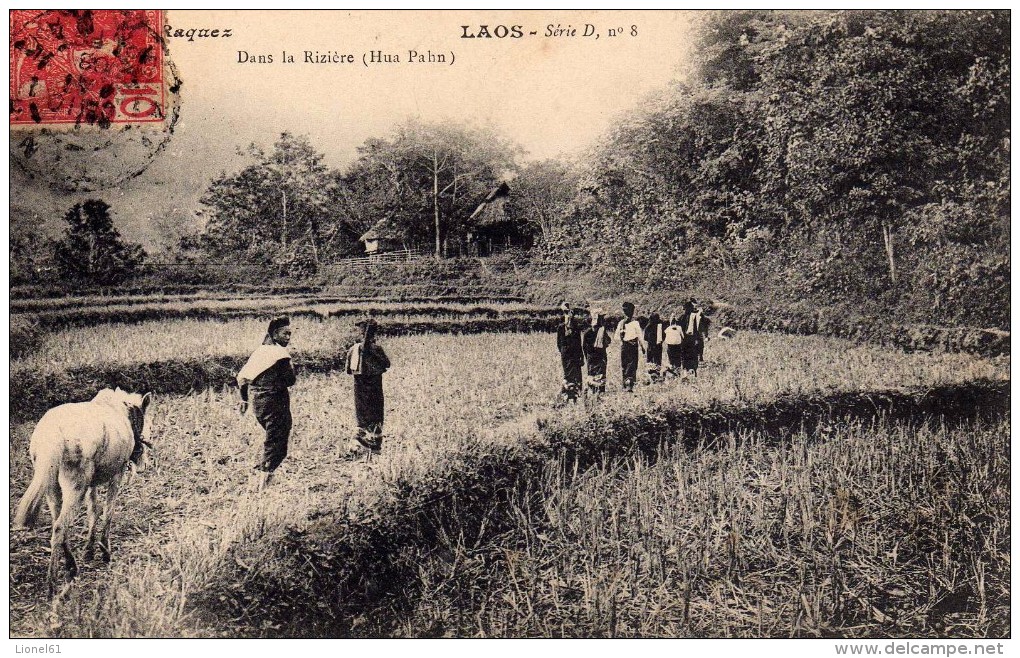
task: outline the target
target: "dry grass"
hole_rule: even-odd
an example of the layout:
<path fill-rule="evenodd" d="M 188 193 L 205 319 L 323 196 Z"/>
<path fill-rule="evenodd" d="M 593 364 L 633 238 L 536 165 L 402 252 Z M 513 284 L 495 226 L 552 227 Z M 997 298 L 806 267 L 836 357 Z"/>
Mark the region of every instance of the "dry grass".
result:
<path fill-rule="evenodd" d="M 15 633 L 81 636 L 177 636 L 199 622 L 185 617 L 187 600 L 210 583 L 238 543 L 267 548 L 286 525 L 310 513 L 327 498 L 334 505 L 345 504 L 355 480 L 363 506 L 399 464 L 422 453 L 457 452 L 461 440 L 483 424 L 493 424 L 549 400 L 555 392 L 557 362 L 534 358 L 530 351 L 535 336 L 509 335 L 497 337 L 511 356 L 507 374 L 482 366 L 490 356 L 488 339 L 439 336 L 392 339 L 384 343 L 398 367 L 387 378 L 388 408 L 388 449 L 401 455 L 385 458 L 376 466 L 352 463 L 338 454 L 354 433 L 351 379 L 341 375 L 306 378 L 293 390 L 295 424 L 290 452 L 278 485 L 265 496 L 249 496 L 244 491 L 261 445 L 261 433 L 252 417 L 237 417 L 235 393 L 222 391 L 160 401 L 151 418 L 159 462 L 125 491 L 114 540 L 122 546 L 109 572 L 87 573 L 68 601 L 81 625 L 54 629 L 44 610 L 37 608 L 13 625 Z M 35 604 L 41 577 L 42 533 L 38 531 L 12 549 L 28 561 L 11 585 L 17 599 Z M 12 500 L 25 489 L 30 473 L 25 449 L 32 426 L 25 424 L 12 428 Z M 91 599 L 88 590 L 100 586 L 101 602 Z"/>
<path fill-rule="evenodd" d="M 350 378 L 338 374 L 302 379 L 293 394 L 295 422 L 291 451 L 278 483 L 261 497 L 244 493 L 262 439 L 253 418 L 237 418 L 233 393 L 222 391 L 158 400 L 152 421 L 159 462 L 124 491 L 114 531 L 115 557 L 111 568 L 90 565 L 59 609 L 64 625 L 58 627 L 38 600 L 45 556 L 43 531 L 12 540 L 12 633 L 16 635 L 101 636 L 167 636 L 231 634 L 231 619 L 217 616 L 217 606 L 233 611 L 260 603 L 246 599 L 246 582 L 257 581 L 281 566 L 274 561 L 283 536 L 324 514 L 358 517 L 371 516 L 379 503 L 404 482 L 425 483 L 466 451 L 485 452 L 514 433 L 492 433 L 491 428 L 513 419 L 545 414 L 566 422 L 586 416 L 582 406 L 552 412 L 550 405 L 559 388 L 560 373 L 553 336 L 508 334 L 466 337 L 437 335 L 394 338 L 383 341 L 395 365 L 386 377 L 387 439 L 384 456 L 371 464 L 350 462 L 343 456 L 354 428 Z M 1001 364 L 962 355 L 907 355 L 830 339 L 742 333 L 736 340 L 709 344 L 710 365 L 696 382 L 676 382 L 640 389 L 637 395 L 610 394 L 604 404 L 622 414 L 668 400 L 705 404 L 714 400 L 766 399 L 780 392 L 875 389 L 1009 376 Z M 30 425 L 12 425 L 12 501 L 23 491 L 29 476 L 26 451 Z M 247 347 L 258 340 L 262 326 L 253 323 L 244 339 Z M 232 591 L 220 578 L 221 573 L 240 574 Z M 610 369 L 610 387 L 619 388 L 619 368 Z M 298 340 L 307 327 L 295 326 Z M 273 633 L 271 626 L 256 632 Z"/>
<path fill-rule="evenodd" d="M 31 352 L 12 359 L 11 366 L 13 370 L 32 370 L 49 372 L 102 364 L 132 364 L 171 360 L 193 360 L 205 357 L 246 356 L 263 340 L 266 328 L 266 320 L 253 318 L 236 318 L 230 320 L 184 319 L 137 323 L 115 323 L 57 330 L 35 338 L 36 347 Z M 294 337 L 289 349 L 296 354 L 314 354 L 345 349 L 356 335 L 354 319 L 327 319 L 298 316 L 291 319 Z M 449 323 L 455 328 L 462 317 L 453 315 L 391 315 L 386 318 L 386 324 L 409 324 L 422 322 Z"/>
<path fill-rule="evenodd" d="M 638 457 L 627 464 L 572 475 L 556 462 L 547 466 L 539 493 L 517 494 L 512 502 L 513 528 L 480 544 L 465 544 L 456 526 L 435 549 L 423 555 L 419 576 L 424 590 L 413 609 L 394 625 L 396 634 L 472 637 L 1001 637 L 1009 635 L 1010 514 L 1009 421 L 1005 420 L 947 430 L 944 426 L 856 425 L 835 431 L 823 442 L 799 433 L 781 448 L 755 432 L 722 437 L 723 448 L 670 453 L 653 465 Z"/>
<path fill-rule="evenodd" d="M 752 387 L 762 383 L 758 376 L 763 370 L 779 376 L 775 389 L 784 391 L 815 390 L 830 384 L 852 389 L 855 382 L 896 381 L 896 386 L 920 383 L 933 372 L 940 373 L 936 382 L 961 380 L 950 372 L 959 368 L 962 380 L 985 376 L 992 371 L 987 364 L 996 363 L 995 369 L 1002 369 L 1005 361 L 988 361 L 958 354 L 930 353 L 907 355 L 878 346 L 856 345 L 847 341 L 822 337 L 773 337 L 769 345 L 778 349 L 772 354 L 745 349 L 746 339 L 758 344 L 761 335 L 749 332 L 736 341 L 715 340 L 709 343 L 709 358 L 715 350 L 719 360 L 733 371 L 734 395 L 740 396 L 746 379 Z M 11 370 L 56 371 L 97 364 L 142 363 L 175 359 L 189 360 L 201 357 L 246 355 L 261 342 L 265 331 L 265 320 L 251 318 L 238 318 L 227 320 L 185 319 L 129 324 L 119 323 L 60 330 L 42 335 L 33 353 L 11 360 Z M 296 317 L 291 320 L 294 331 L 291 351 L 297 353 L 318 353 L 337 349 L 352 337 L 353 325 L 351 320 Z M 925 373 L 921 379 L 902 380 L 900 372 L 881 375 L 882 369 L 906 366 L 910 372 Z M 422 316 L 400 315 L 386 318 L 395 322 L 417 322 Z M 829 361 L 813 368 L 816 351 Z M 456 316 L 429 316 L 430 320 L 457 320 Z M 533 345 L 548 344 L 550 339 L 535 337 Z M 619 376 L 618 368 L 610 367 L 609 377 Z"/>
<path fill-rule="evenodd" d="M 176 304 L 203 301 L 219 301 L 255 299 L 266 299 L 270 295 L 241 295 L 209 291 L 174 294 L 162 294 L 158 293 L 144 294 L 75 295 L 71 296 L 16 299 L 11 300 L 11 311 L 17 313 L 21 312 L 44 311 L 73 308 L 90 308 L 110 306 L 125 306 L 141 304 Z M 278 298 L 282 297 L 296 301 L 301 301 L 316 297 L 310 294 L 299 294 L 295 295 L 272 295 Z"/>

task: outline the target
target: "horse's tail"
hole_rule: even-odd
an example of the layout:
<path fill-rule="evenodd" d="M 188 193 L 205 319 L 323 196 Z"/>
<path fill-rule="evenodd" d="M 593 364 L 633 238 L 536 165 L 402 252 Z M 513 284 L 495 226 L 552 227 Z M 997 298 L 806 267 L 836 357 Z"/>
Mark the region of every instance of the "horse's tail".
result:
<path fill-rule="evenodd" d="M 36 472 L 26 492 L 19 503 L 16 513 L 14 523 L 15 528 L 26 528 L 34 525 L 44 500 L 48 484 L 48 469 Z"/>
<path fill-rule="evenodd" d="M 33 477 L 17 508 L 14 521 L 15 528 L 25 528 L 34 525 L 46 495 L 50 489 L 56 487 L 60 463 L 60 453 L 49 452 L 50 454 L 37 455 L 42 459 L 34 459 L 38 456 L 33 454 L 34 470 Z"/>

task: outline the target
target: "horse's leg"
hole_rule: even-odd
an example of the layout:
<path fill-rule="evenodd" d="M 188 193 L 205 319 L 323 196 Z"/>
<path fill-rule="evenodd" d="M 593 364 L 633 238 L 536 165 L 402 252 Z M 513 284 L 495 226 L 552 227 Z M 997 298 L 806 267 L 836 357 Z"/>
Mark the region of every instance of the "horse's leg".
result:
<path fill-rule="evenodd" d="M 97 510 L 98 500 L 98 488 L 94 486 L 88 489 L 86 500 L 87 518 L 87 531 L 84 554 L 86 560 L 90 560 L 94 558 L 95 550 L 95 541 L 96 527 L 99 520 L 99 514 Z"/>
<path fill-rule="evenodd" d="M 51 515 L 51 548 L 50 563 L 47 574 L 48 595 L 51 599 L 55 592 L 55 584 L 57 576 L 57 571 L 59 563 L 59 557 L 56 548 L 56 522 L 59 517 L 62 504 L 62 496 L 58 485 L 50 488 L 46 493 L 47 504 Z"/>
<path fill-rule="evenodd" d="M 62 470 L 58 479 L 62 494 L 62 502 L 59 514 L 54 522 L 51 540 L 51 590 L 59 569 L 59 561 L 63 558 L 64 566 L 64 573 L 71 579 L 75 578 L 78 572 L 77 564 L 71 551 L 68 541 L 68 528 L 73 523 L 77 510 L 86 491 L 84 486 L 75 481 L 74 477 L 67 474 Z"/>
<path fill-rule="evenodd" d="M 62 505 L 62 497 L 59 486 L 54 486 L 47 491 L 46 494 L 47 505 L 51 515 L 51 525 L 56 520 L 59 515 L 60 509 Z"/>
<path fill-rule="evenodd" d="M 109 533 L 112 519 L 115 497 L 121 482 L 122 474 L 118 474 L 111 479 L 107 490 L 106 499 L 102 515 L 99 545 L 102 558 L 108 563 L 111 559 L 112 553 Z"/>

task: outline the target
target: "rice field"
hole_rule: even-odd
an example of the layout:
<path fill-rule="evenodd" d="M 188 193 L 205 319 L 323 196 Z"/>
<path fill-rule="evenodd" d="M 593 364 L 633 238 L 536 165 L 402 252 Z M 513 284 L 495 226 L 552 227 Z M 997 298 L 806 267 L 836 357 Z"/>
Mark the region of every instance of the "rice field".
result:
<path fill-rule="evenodd" d="M 133 292 L 109 294 L 82 294 L 74 295 L 17 297 L 19 290 L 12 290 L 10 308 L 14 313 L 75 308 L 92 308 L 116 305 L 161 304 L 196 302 L 205 300 L 223 302 L 234 301 L 238 303 L 257 300 L 259 304 L 283 299 L 285 303 L 307 302 L 312 303 L 446 303 L 472 304 L 519 303 L 523 301 L 522 297 L 514 295 L 476 294 L 432 294 L 425 296 L 411 294 L 393 289 L 387 295 L 374 295 L 354 294 L 334 288 L 317 290 L 305 287 L 283 291 L 271 288 L 232 292 L 225 290 L 193 289 L 189 291 L 155 292 Z"/>
<path fill-rule="evenodd" d="M 254 317 L 228 320 L 186 319 L 131 324 L 115 323 L 53 331 L 44 335 L 35 350 L 11 361 L 12 370 L 26 369 L 48 371 L 100 364 L 125 364 L 172 359 L 190 359 L 214 356 L 246 356 L 259 345 L 265 335 L 266 321 Z M 350 321 L 296 317 L 292 319 L 293 339 L 290 348 L 293 353 L 314 352 L 336 349 L 353 334 L 354 326 Z"/>
<path fill-rule="evenodd" d="M 276 295 L 267 294 L 263 295 L 257 294 L 243 295 L 229 294 L 208 291 L 202 292 L 167 294 L 154 293 L 150 294 L 126 294 L 106 295 L 102 294 L 36 298 L 11 299 L 11 311 L 16 313 L 46 311 L 73 308 L 93 308 L 113 305 L 122 306 L 145 304 L 176 304 L 203 301 L 223 301 L 253 299 L 284 299 L 296 302 L 317 298 L 312 294 Z"/>
<path fill-rule="evenodd" d="M 743 331 L 737 341 L 715 340 L 708 343 L 710 362 L 716 354 L 720 363 L 734 370 L 734 395 L 741 395 L 746 385 L 755 386 L 763 372 L 783 380 L 778 386 L 783 390 L 810 390 L 829 385 L 847 388 L 878 382 L 893 386 L 923 384 L 933 372 L 937 382 L 961 381 L 1005 371 L 1003 362 L 956 353 L 925 353 L 907 354 L 877 346 L 854 344 L 844 340 L 815 336 L 788 336 Z M 185 319 L 138 323 L 114 323 L 47 332 L 32 352 L 11 360 L 11 370 L 53 371 L 98 364 L 131 364 L 175 359 L 188 360 L 219 356 L 246 356 L 261 342 L 265 332 L 265 319 L 238 318 L 227 320 Z M 294 354 L 328 352 L 346 347 L 357 334 L 352 320 L 296 317 L 291 320 L 294 334 L 290 348 Z M 537 334 L 527 349 L 555 348 L 555 339 Z M 409 315 L 387 318 L 396 322 L 417 322 L 421 316 Z M 498 334 L 478 339 L 495 347 L 501 343 Z M 556 358 L 545 350 L 535 357 L 545 361 Z M 429 319 L 457 321 L 455 316 L 434 316 Z M 749 345 L 762 345 L 763 350 L 748 349 Z M 610 368 L 610 378 L 618 370 Z M 618 344 L 609 347 L 618 352 Z"/>
<path fill-rule="evenodd" d="M 386 376 L 386 440 L 382 456 L 370 462 L 352 458 L 353 410 L 351 378 L 338 373 L 301 377 L 292 394 L 294 421 L 290 453 L 274 486 L 259 496 L 247 491 L 252 466 L 257 460 L 263 437 L 252 416 L 238 417 L 235 391 L 216 388 L 189 396 L 159 396 L 151 416 L 156 463 L 123 490 L 113 531 L 114 559 L 110 566 L 90 565 L 60 605 L 66 622 L 60 626 L 35 596 L 44 570 L 45 529 L 12 538 L 12 635 L 73 637 L 271 635 L 280 631 L 267 616 L 264 628 L 250 625 L 267 602 L 251 595 L 253 583 L 296 576 L 282 572 L 281 547 L 295 528 L 306 528 L 322 517 L 369 519 L 408 487 L 424 487 L 460 465 L 461 456 L 513 449 L 522 434 L 532 434 L 545 423 L 581 423 L 592 410 L 586 405 L 555 407 L 561 374 L 553 335 L 508 333 L 465 336 L 431 334 L 380 339 L 395 365 Z M 620 392 L 619 354 L 615 345 L 610 352 L 609 389 L 599 406 L 621 416 L 671 404 L 705 405 L 771 399 L 778 395 L 893 389 L 1008 378 L 1008 363 L 959 354 L 908 354 L 836 339 L 741 332 L 734 340 L 709 342 L 706 365 L 696 379 L 641 386 L 632 396 Z M 261 339 L 265 323 L 250 319 L 222 321 L 178 320 L 132 325 L 113 324 L 49 335 L 34 354 L 11 364 L 13 368 L 58 370 L 87 364 L 247 354 Z M 493 616 L 480 623 L 453 621 L 439 610 L 447 593 L 438 592 L 390 632 L 422 635 L 424 628 L 442 628 L 436 633 L 504 635 L 557 634 L 552 627 L 533 627 L 533 618 L 488 604 Z M 788 457 L 752 440 L 740 441 L 758 451 L 730 457 L 728 471 L 720 466 L 698 470 L 707 483 L 724 476 L 753 492 L 773 475 L 765 467 Z M 342 321 L 295 318 L 293 348 L 299 365 L 301 353 L 334 350 L 349 337 L 350 325 Z M 597 487 L 607 487 L 606 505 L 616 505 L 617 532 L 636 532 L 633 517 L 621 497 L 608 491 L 629 476 L 614 467 L 584 476 L 574 500 L 599 495 Z M 11 499 L 14 504 L 30 478 L 26 447 L 32 424 L 11 425 Z M 655 630 L 618 619 L 610 632 L 595 616 L 585 628 L 601 634 L 697 634 L 700 627 L 672 624 L 664 611 Z M 821 625 L 789 626 L 791 611 L 784 610 L 763 633 L 816 633 Z M 825 482 L 824 472 L 797 475 L 798 492 L 815 489 Z M 878 452 L 847 452 L 843 463 L 865 456 L 879 478 Z M 674 561 L 685 563 L 697 544 L 684 544 Z M 736 636 L 756 632 L 733 621 L 726 628 Z M 631 590 L 632 595 L 651 601 L 659 590 Z M 692 494 L 684 508 L 690 513 L 705 502 Z M 549 481 L 550 501 L 569 495 Z M 248 611 L 243 630 L 235 624 L 238 607 Z M 785 471 L 782 487 L 795 482 L 793 471 Z M 924 446 L 945 444 L 934 433 Z M 747 521 L 748 537 L 762 530 Z M 852 445 L 868 444 L 859 431 Z M 839 450 L 845 441 L 830 441 L 831 450 Z M 630 469 L 639 476 L 646 470 L 637 463 Z"/>
<path fill-rule="evenodd" d="M 355 480 L 362 495 L 389 482 L 424 459 L 455 451 L 481 426 L 494 424 L 549 401 L 555 394 L 558 363 L 534 358 L 527 348 L 534 336 L 510 335 L 500 337 L 510 356 L 505 373 L 485 365 L 490 353 L 484 340 L 474 337 L 435 336 L 393 339 L 384 343 L 397 366 L 387 377 L 387 454 L 373 466 L 349 461 L 350 438 L 354 429 L 351 378 L 337 374 L 302 379 L 294 389 L 294 426 L 289 456 L 281 470 L 279 486 L 263 499 L 246 496 L 246 486 L 261 446 L 262 434 L 252 416 L 238 417 L 235 392 L 221 391 L 160 400 L 150 416 L 158 463 L 124 492 L 121 521 L 115 521 L 115 542 L 141 542 L 119 552 L 111 568 L 121 576 L 105 595 L 132 597 L 144 591 L 146 614 L 133 618 L 117 612 L 115 622 L 129 627 L 75 629 L 85 635 L 178 635 L 184 622 L 174 611 L 173 600 L 151 600 L 153 593 L 168 591 L 159 581 L 169 573 L 187 579 L 186 591 L 200 591 L 224 561 L 237 533 L 243 536 L 254 528 L 275 532 L 315 510 L 325 496 L 333 505 L 345 504 Z M 12 426 L 12 498 L 15 502 L 30 478 L 26 450 L 31 424 Z M 211 525 L 220 539 L 212 545 L 195 546 L 209 537 Z M 42 532 L 33 535 L 37 558 L 42 558 Z M 46 627 L 34 626 L 28 633 L 47 635 Z M 141 504 L 145 512 L 137 519 L 132 507 Z M 46 620 L 35 618 L 32 623 L 45 625 Z M 32 587 L 26 580 L 25 598 Z"/>
<path fill-rule="evenodd" d="M 101 325 L 112 323 L 135 323 L 184 319 L 224 320 L 240 317 L 266 317 L 280 313 L 322 318 L 373 315 L 381 317 L 400 316 L 490 318 L 522 315 L 540 317 L 555 315 L 557 311 L 548 307 L 514 301 L 489 301 L 477 303 L 421 301 L 395 302 L 382 300 L 319 296 L 269 297 L 207 297 L 172 299 L 156 299 L 111 298 L 109 302 L 95 305 L 61 305 L 59 301 L 36 308 L 24 308 L 33 312 L 16 314 L 18 321 L 52 329 Z"/>
<path fill-rule="evenodd" d="M 263 339 L 267 322 L 265 318 L 236 318 L 227 320 L 211 319 L 183 319 L 129 323 L 108 323 L 94 326 L 69 328 L 44 333 L 30 351 L 16 354 L 10 361 L 12 370 L 32 370 L 46 372 L 104 364 L 131 364 L 170 360 L 192 360 L 206 357 L 247 356 Z M 290 318 L 294 336 L 289 350 L 296 354 L 317 354 L 346 349 L 357 336 L 356 318 L 325 318 L 300 316 Z M 388 325 L 403 329 L 401 325 L 446 326 L 455 331 L 469 325 L 462 316 L 436 314 L 432 315 L 389 315 L 383 323 L 383 332 Z M 508 315 L 503 317 L 512 326 L 515 320 L 531 320 L 530 316 Z"/>

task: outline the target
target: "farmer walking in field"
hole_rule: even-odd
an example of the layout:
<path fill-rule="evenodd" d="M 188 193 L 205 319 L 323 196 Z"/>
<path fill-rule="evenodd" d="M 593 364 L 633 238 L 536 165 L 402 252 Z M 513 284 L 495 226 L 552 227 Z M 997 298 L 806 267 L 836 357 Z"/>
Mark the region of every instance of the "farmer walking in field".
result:
<path fill-rule="evenodd" d="M 634 317 L 635 307 L 631 302 L 624 302 L 622 306 L 624 317 L 619 323 L 615 332 L 621 343 L 621 362 L 623 381 L 623 390 L 629 392 L 633 391 L 637 375 L 639 353 L 644 346 L 642 326 Z"/>
<path fill-rule="evenodd" d="M 287 455 L 289 437 L 292 427 L 289 387 L 295 385 L 296 377 L 287 348 L 293 334 L 287 317 L 277 317 L 270 322 L 265 338 L 236 376 L 242 402 L 239 410 L 242 415 L 247 412 L 250 394 L 255 417 L 266 433 L 262 460 L 256 468 L 263 473 L 257 486 L 261 489 L 270 483 L 274 473 Z"/>
<path fill-rule="evenodd" d="M 584 353 L 582 345 L 580 328 L 573 315 L 573 311 L 567 302 L 563 302 L 561 306 L 563 317 L 557 328 L 557 347 L 560 354 L 563 373 L 563 387 L 561 391 L 561 397 L 564 402 L 576 402 L 581 390 L 583 382 L 582 370 L 584 361 Z"/>
<path fill-rule="evenodd" d="M 658 313 L 653 311 L 644 329 L 644 339 L 646 346 L 646 366 L 650 383 L 658 380 L 661 374 L 662 357 L 664 334 L 664 325 Z"/>
<path fill-rule="evenodd" d="M 693 299 L 691 300 L 695 305 L 697 320 L 698 331 L 697 336 L 697 347 L 699 364 L 705 361 L 704 356 L 705 344 L 708 339 L 711 325 L 711 320 L 704 312 L 703 306 Z"/>
<path fill-rule="evenodd" d="M 696 377 L 699 363 L 699 345 L 701 329 L 699 325 L 699 316 L 693 298 L 685 304 L 683 315 L 680 319 L 680 326 L 683 330 L 682 339 L 680 350 L 681 366 L 685 373 L 690 372 Z"/>
<path fill-rule="evenodd" d="M 605 326 L 605 314 L 603 310 L 598 308 L 591 309 L 591 323 L 582 334 L 582 346 L 587 367 L 588 383 L 588 392 L 593 395 L 604 393 L 606 389 L 607 349 L 612 340 Z"/>
<path fill-rule="evenodd" d="M 373 455 L 381 453 L 384 418 L 384 400 L 383 375 L 390 367 L 390 361 L 383 348 L 374 343 L 378 325 L 371 319 L 364 322 L 363 339 L 348 350 L 346 361 L 346 372 L 354 376 L 354 399 L 355 413 L 358 429 L 354 438 L 360 444 L 371 451 Z"/>

